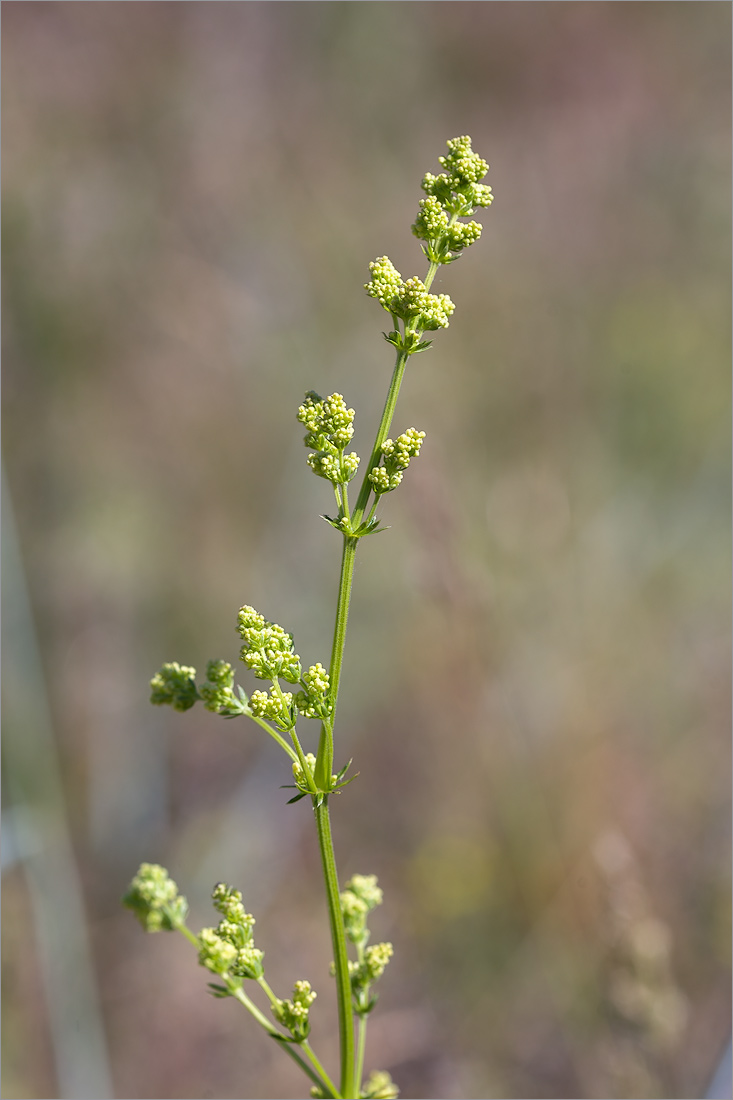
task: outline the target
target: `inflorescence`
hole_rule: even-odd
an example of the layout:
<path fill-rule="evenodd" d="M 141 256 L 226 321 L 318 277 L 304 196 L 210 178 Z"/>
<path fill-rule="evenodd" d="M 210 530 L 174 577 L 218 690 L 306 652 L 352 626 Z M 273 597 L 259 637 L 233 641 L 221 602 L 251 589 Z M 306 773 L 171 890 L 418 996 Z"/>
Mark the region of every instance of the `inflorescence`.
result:
<path fill-rule="evenodd" d="M 452 262 L 481 237 L 482 225 L 476 221 L 462 222 L 459 218 L 472 216 L 476 207 L 488 207 L 493 199 L 491 188 L 479 182 L 488 172 L 489 164 L 472 151 L 470 137 L 462 136 L 448 141 L 449 154 L 438 159 L 446 170 L 437 176 L 427 172 L 421 184 L 428 197 L 420 200 L 418 213 L 412 227 L 413 234 L 423 242 L 422 249 L 432 265 L 426 283 L 415 277 L 404 280 L 386 255 L 370 263 L 371 280 L 364 287 L 392 316 L 394 329 L 384 337 L 403 354 L 410 355 L 427 349 L 432 343 L 421 339 L 423 332 L 447 328 L 455 307 L 448 294 L 430 294 L 429 287 L 438 266 Z"/>
<path fill-rule="evenodd" d="M 337 518 L 323 517 L 345 536 L 344 563 L 361 537 L 382 530 L 375 512 L 381 497 L 399 486 L 412 459 L 418 456 L 426 433 L 410 427 L 395 439 L 387 438 L 406 358 L 432 346 L 423 334 L 447 328 L 456 307 L 447 294 L 430 292 L 438 267 L 453 262 L 481 236 L 482 226 L 471 218 L 475 209 L 492 204 L 491 188 L 481 182 L 490 166 L 472 150 L 468 135 L 448 140 L 448 154 L 439 158 L 443 172 L 422 178 L 422 197 L 412 230 L 430 264 L 425 281 L 416 276 L 404 278 L 386 255 L 369 263 L 370 279 L 364 288 L 392 318 L 393 329 L 383 336 L 398 352 L 390 393 L 354 511 L 349 510 L 348 486 L 358 472 L 360 457 L 349 449 L 354 433 L 354 412 L 338 392 L 324 398 L 311 389 L 298 409 L 296 418 L 306 429 L 307 462 L 314 473 L 332 484 L 339 511 Z M 180 930 L 197 948 L 199 963 L 220 980 L 209 985 L 214 996 L 238 998 L 272 1037 L 282 1043 L 316 1083 L 311 1097 L 359 1096 L 363 1100 L 395 1100 L 399 1092 L 388 1073 L 374 1070 L 364 1083 L 360 1059 L 354 1084 L 345 1052 L 353 1012 L 360 1017 L 360 1038 L 376 999 L 373 989 L 393 954 L 392 943 L 369 944 L 368 916 L 383 900 L 375 875 L 353 875 L 339 895 L 336 880 L 325 873 L 337 959 L 342 1048 L 342 1084 L 337 1091 L 308 1045 L 309 1011 L 317 995 L 306 980 L 295 981 L 292 998 L 278 999 L 264 979 L 264 953 L 253 942 L 254 917 L 245 910 L 240 891 L 220 882 L 211 896 L 221 920 L 194 936 L 185 925 L 189 905 L 164 867 L 143 862 L 122 899 L 148 932 Z M 333 775 L 333 718 L 343 645 L 329 672 L 319 661 L 304 671 L 291 634 L 246 604 L 238 612 L 237 630 L 242 640 L 240 659 L 257 679 L 270 684 L 247 695 L 234 681 L 235 669 L 223 659 L 208 661 L 205 680 L 197 685 L 195 667 L 166 662 L 150 681 L 151 702 L 185 712 L 201 700 L 207 709 L 228 719 L 244 714 L 265 729 L 288 755 L 292 766 L 295 794 L 291 803 L 310 795 L 317 813 L 329 795 L 352 781 L 344 779 L 351 762 Z M 322 722 L 318 756 L 303 750 L 295 730 L 298 716 Z M 273 1018 L 283 1031 L 270 1024 L 244 992 L 245 980 L 257 983 L 268 999 Z M 344 933 L 356 956 L 347 962 Z M 343 928 L 337 937 L 339 908 Z M 283 691 L 281 680 L 294 689 Z M 310 1070 L 300 1055 L 310 1058 Z"/>

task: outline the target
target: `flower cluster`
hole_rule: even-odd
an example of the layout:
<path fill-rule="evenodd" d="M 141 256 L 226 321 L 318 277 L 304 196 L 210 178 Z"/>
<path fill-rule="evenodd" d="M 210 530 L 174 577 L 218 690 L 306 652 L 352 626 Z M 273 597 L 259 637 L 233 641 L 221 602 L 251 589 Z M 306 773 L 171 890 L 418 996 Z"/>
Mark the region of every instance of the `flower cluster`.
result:
<path fill-rule="evenodd" d="M 425 432 L 418 432 L 415 428 L 410 428 L 395 440 L 388 439 L 382 444 L 383 464 L 372 469 L 368 476 L 375 493 L 379 495 L 394 490 L 402 481 L 403 471 L 407 469 L 411 459 L 419 454 Z"/>
<path fill-rule="evenodd" d="M 340 895 L 341 908 L 343 914 L 346 933 L 349 939 L 356 944 L 365 945 L 369 935 L 366 925 L 368 914 L 383 902 L 383 893 L 377 884 L 377 875 L 362 875 L 354 874 Z"/>
<path fill-rule="evenodd" d="M 364 284 L 367 293 L 374 298 L 396 319 L 400 319 L 410 324 L 414 334 L 427 330 L 435 330 L 448 327 L 450 317 L 456 308 L 447 294 L 431 294 L 419 278 L 413 277 L 404 281 L 388 257 L 383 256 L 370 263 L 369 267 L 372 277 L 369 283 Z"/>
<path fill-rule="evenodd" d="M 313 719 L 322 719 L 329 716 L 333 709 L 333 705 L 329 697 L 330 683 L 329 675 L 320 662 L 311 666 L 303 675 L 302 680 L 305 690 L 298 692 L 295 699 L 299 712 L 305 717 Z"/>
<path fill-rule="evenodd" d="M 166 869 L 156 864 L 142 863 L 123 898 L 123 904 L 133 911 L 147 932 L 156 932 L 162 930 L 171 931 L 183 924 L 188 910 L 186 898 L 179 894 L 177 885 L 170 877 Z"/>
<path fill-rule="evenodd" d="M 272 720 L 281 730 L 287 730 L 293 727 L 295 720 L 295 713 L 292 706 L 293 696 L 291 692 L 270 693 L 256 689 L 251 695 L 249 701 L 252 714 L 256 717 Z"/>
<path fill-rule="evenodd" d="M 297 684 L 301 677 L 301 668 L 299 656 L 294 652 L 292 635 L 287 633 L 278 625 L 268 621 L 251 606 L 245 605 L 238 613 L 238 631 L 244 642 L 240 655 L 242 660 L 253 672 L 257 678 L 274 681 L 281 677 L 290 683 Z"/>
<path fill-rule="evenodd" d="M 252 930 L 255 923 L 254 917 L 246 912 L 243 905 L 241 892 L 221 883 L 214 888 L 212 897 L 215 907 L 223 916 L 216 928 L 204 928 L 199 935 L 199 963 L 216 974 L 256 980 L 263 976 L 263 952 L 254 946 Z"/>
<path fill-rule="evenodd" d="M 185 711 L 193 707 L 199 697 L 195 682 L 196 672 L 195 668 L 180 665 L 176 662 L 169 662 L 164 664 L 150 681 L 151 693 L 151 702 L 156 705 L 171 705 L 175 710 Z"/>
<path fill-rule="evenodd" d="M 310 983 L 304 980 L 299 980 L 294 983 L 293 995 L 292 999 L 277 999 L 272 1005 L 272 1013 L 276 1020 L 289 1031 L 296 1042 L 302 1042 L 307 1038 L 310 1031 L 309 1010 L 317 995 L 311 988 Z"/>
<path fill-rule="evenodd" d="M 207 680 L 198 689 L 195 682 L 196 669 L 173 662 L 164 664 L 151 680 L 151 702 L 157 705 L 167 704 L 180 711 L 188 710 L 200 699 L 204 701 L 206 708 L 225 717 L 234 717 L 242 714 L 251 715 L 246 694 L 238 687 L 238 698 L 233 691 L 234 671 L 231 665 L 223 660 L 214 660 L 207 663 Z"/>
<path fill-rule="evenodd" d="M 393 953 L 393 947 L 391 943 L 385 942 L 366 947 L 363 959 L 359 962 L 349 961 L 349 972 L 352 985 L 352 989 L 357 1000 L 356 1011 L 360 1012 L 359 996 L 367 987 L 382 975 Z M 373 1007 L 370 1003 L 369 1008 Z"/>
<path fill-rule="evenodd" d="M 399 1089 L 392 1080 L 390 1074 L 385 1071 L 372 1071 L 366 1083 L 366 1087 L 361 1094 L 362 1100 L 396 1100 L 399 1095 Z"/>
<path fill-rule="evenodd" d="M 342 394 L 335 393 L 324 399 L 313 391 L 307 391 L 303 405 L 298 408 L 297 419 L 308 429 L 304 439 L 305 445 L 313 450 L 307 461 L 313 472 L 335 484 L 345 484 L 351 481 L 356 474 L 360 460 L 356 452 L 344 453 L 353 435 L 354 410 L 347 407 Z"/>
<path fill-rule="evenodd" d="M 346 935 L 356 945 L 358 960 L 349 962 L 349 972 L 355 1013 L 364 1016 L 369 1013 L 376 1002 L 376 998 L 370 994 L 370 987 L 382 974 L 393 952 L 392 943 L 383 943 L 367 946 L 370 933 L 366 923 L 370 912 L 382 903 L 383 896 L 375 875 L 353 875 L 340 895 L 340 900 Z"/>
<path fill-rule="evenodd" d="M 425 175 L 422 186 L 428 197 L 420 201 L 418 214 L 412 228 L 414 235 L 425 242 L 423 250 L 432 262 L 441 264 L 452 262 L 462 250 L 479 240 L 482 229 L 480 223 L 473 221 L 466 223 L 458 222 L 458 217 L 471 215 L 476 207 L 488 207 L 493 199 L 491 188 L 479 182 L 488 171 L 488 163 L 472 151 L 470 137 L 462 136 L 448 141 L 449 154 L 438 159 L 446 171 L 436 176 L 431 173 Z"/>
<path fill-rule="evenodd" d="M 229 717 L 249 712 L 246 697 L 240 688 L 240 699 L 236 697 L 233 692 L 234 668 L 226 661 L 220 659 L 207 662 L 207 681 L 199 687 L 199 695 L 204 702 L 206 709 L 219 714 Z"/>

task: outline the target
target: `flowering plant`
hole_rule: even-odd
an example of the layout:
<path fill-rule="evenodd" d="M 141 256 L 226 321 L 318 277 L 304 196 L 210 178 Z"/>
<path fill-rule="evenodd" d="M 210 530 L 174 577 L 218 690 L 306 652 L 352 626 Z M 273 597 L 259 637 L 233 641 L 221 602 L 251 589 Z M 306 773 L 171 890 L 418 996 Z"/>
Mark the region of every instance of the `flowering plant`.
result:
<path fill-rule="evenodd" d="M 360 457 L 348 449 L 354 433 L 354 412 L 338 392 L 324 398 L 309 390 L 296 414 L 306 431 L 307 463 L 316 475 L 332 483 L 337 514 L 324 517 L 344 538 L 333 641 L 328 669 L 319 661 L 304 670 L 291 635 L 247 604 L 238 611 L 237 630 L 242 640 L 240 659 L 253 675 L 270 686 L 247 693 L 235 681 L 234 666 L 221 659 L 208 661 L 205 680 L 197 682 L 196 669 L 173 662 L 164 664 L 151 681 L 151 702 L 185 712 L 201 700 L 207 709 L 226 718 L 246 717 L 262 728 L 291 760 L 295 801 L 311 799 L 319 843 L 333 949 L 339 1025 L 340 1063 L 338 1078 L 331 1078 L 309 1042 L 309 1013 L 316 996 L 307 980 L 295 981 L 292 998 L 278 998 L 265 979 L 263 953 L 253 942 L 254 917 L 245 910 L 241 892 L 221 882 L 211 896 L 221 920 L 195 935 L 186 924 L 188 905 L 165 868 L 143 862 L 123 899 L 148 932 L 178 930 L 196 947 L 199 963 L 217 977 L 209 986 L 214 996 L 235 998 L 299 1066 L 312 1083 L 311 1097 L 393 1099 L 399 1094 L 388 1073 L 376 1070 L 364 1079 L 367 1020 L 377 1000 L 373 990 L 394 951 L 390 943 L 369 944 L 368 916 L 383 900 L 376 876 L 355 874 L 340 889 L 331 830 L 329 797 L 356 778 L 347 776 L 351 761 L 334 773 L 334 730 L 356 553 L 361 539 L 384 529 L 376 512 L 384 495 L 397 489 L 412 460 L 419 455 L 425 434 L 411 426 L 393 440 L 389 434 L 408 358 L 431 347 L 424 333 L 447 328 L 455 307 L 448 295 L 430 293 L 438 267 L 453 262 L 481 236 L 481 224 L 463 220 L 492 202 L 491 188 L 481 183 L 489 165 L 472 150 L 469 136 L 448 140 L 448 153 L 439 159 L 444 171 L 437 176 L 427 173 L 422 182 L 424 193 L 412 230 L 430 264 L 425 278 L 403 278 L 386 255 L 372 261 L 366 290 L 390 316 L 393 327 L 384 335 L 397 354 L 385 406 L 356 499 L 351 504 L 348 487 L 359 471 Z M 305 751 L 300 718 L 320 723 L 317 752 Z M 245 990 L 259 985 L 272 1015 L 270 1020 Z"/>

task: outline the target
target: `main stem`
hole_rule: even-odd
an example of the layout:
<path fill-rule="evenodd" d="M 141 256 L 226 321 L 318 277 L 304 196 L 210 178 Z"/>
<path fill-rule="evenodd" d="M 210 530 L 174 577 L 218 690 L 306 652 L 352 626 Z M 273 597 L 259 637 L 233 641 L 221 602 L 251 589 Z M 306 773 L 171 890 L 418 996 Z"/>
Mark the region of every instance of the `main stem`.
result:
<path fill-rule="evenodd" d="M 339 884 L 333 845 L 327 796 L 313 798 L 325 884 L 333 949 L 337 990 L 341 1067 L 341 1097 L 347 1098 L 357 1097 L 360 1090 L 364 1051 L 364 1032 L 360 1034 L 359 1074 L 356 1079 L 354 1018 L 345 931 L 340 902 Z M 322 723 L 315 777 L 317 787 L 326 791 L 330 785 L 333 762 L 333 731 L 345 642 L 358 538 L 344 535 L 338 599 L 330 666 L 330 699 L 333 707 L 329 723 Z M 406 353 L 400 352 L 397 356 L 388 393 L 374 444 L 351 519 L 352 529 L 356 529 L 364 516 L 371 490 L 369 474 L 381 459 L 382 447 L 390 429 L 408 357 Z M 429 288 L 439 265 L 431 263 L 425 285 Z"/>
<path fill-rule="evenodd" d="M 368 476 L 372 469 L 379 464 L 382 454 L 382 445 L 387 437 L 395 409 L 408 356 L 405 352 L 400 352 L 397 357 L 389 389 L 382 416 L 368 464 L 365 470 L 360 492 L 352 516 L 352 527 L 356 528 L 363 517 L 372 487 Z"/>
<path fill-rule="evenodd" d="M 354 1079 L 355 1055 L 353 1009 L 344 924 L 340 901 L 339 885 L 333 847 L 328 801 L 325 796 L 320 804 L 314 798 L 314 807 L 327 896 L 327 902 L 334 957 L 337 992 L 341 1065 L 340 1092 L 341 1098 L 356 1098 L 361 1084 Z"/>

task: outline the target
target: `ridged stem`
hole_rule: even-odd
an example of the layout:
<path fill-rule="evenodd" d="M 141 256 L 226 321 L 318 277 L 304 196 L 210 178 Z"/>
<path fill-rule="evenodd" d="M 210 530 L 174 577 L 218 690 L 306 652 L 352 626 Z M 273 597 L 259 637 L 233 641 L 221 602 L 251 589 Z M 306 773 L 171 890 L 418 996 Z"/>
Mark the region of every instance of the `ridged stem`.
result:
<path fill-rule="evenodd" d="M 355 1058 L 354 1026 L 351 983 L 349 974 L 345 930 L 340 901 L 340 893 L 331 832 L 328 798 L 324 797 L 320 803 L 314 797 L 314 806 L 327 898 L 327 903 L 334 957 L 337 992 L 340 1049 L 341 1061 L 340 1096 L 346 1100 L 353 1100 L 357 1095 L 357 1085 L 354 1079 Z"/>

